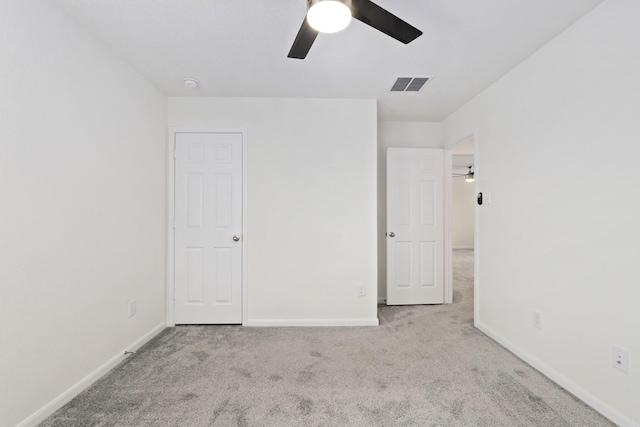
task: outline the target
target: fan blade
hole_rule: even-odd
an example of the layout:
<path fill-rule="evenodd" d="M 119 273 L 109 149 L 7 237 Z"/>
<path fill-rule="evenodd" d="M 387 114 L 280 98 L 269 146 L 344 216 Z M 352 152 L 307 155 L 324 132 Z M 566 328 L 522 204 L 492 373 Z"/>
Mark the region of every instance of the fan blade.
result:
<path fill-rule="evenodd" d="M 369 0 L 352 0 L 352 16 L 366 24 L 369 25 L 403 43 L 406 45 L 424 33 L 421 31 L 384 9 Z"/>
<path fill-rule="evenodd" d="M 305 16 L 305 19 L 302 24 L 292 46 L 290 51 L 288 55 L 289 58 L 304 59 L 309 51 L 318 34 L 318 32 L 309 25 Z"/>

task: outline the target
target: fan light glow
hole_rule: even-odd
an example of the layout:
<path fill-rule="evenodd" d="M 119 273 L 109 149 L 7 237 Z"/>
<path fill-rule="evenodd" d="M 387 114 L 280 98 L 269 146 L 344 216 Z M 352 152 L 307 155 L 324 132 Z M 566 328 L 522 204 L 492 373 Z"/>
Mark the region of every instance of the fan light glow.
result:
<path fill-rule="evenodd" d="M 333 33 L 338 32 L 344 29 L 349 25 L 352 16 L 350 8 L 343 2 L 336 0 L 324 0 L 315 2 L 309 9 L 307 15 L 307 19 L 310 26 L 319 32 L 326 33 Z"/>
<path fill-rule="evenodd" d="M 467 174 L 465 176 L 465 181 L 468 182 L 474 182 L 474 173 L 472 170 L 472 166 L 468 166 L 469 170 Z"/>

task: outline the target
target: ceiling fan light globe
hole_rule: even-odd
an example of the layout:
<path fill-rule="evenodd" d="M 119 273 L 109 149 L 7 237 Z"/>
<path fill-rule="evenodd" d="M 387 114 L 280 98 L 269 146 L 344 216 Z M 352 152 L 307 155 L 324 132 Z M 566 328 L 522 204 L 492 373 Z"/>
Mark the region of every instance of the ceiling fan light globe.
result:
<path fill-rule="evenodd" d="M 474 173 L 472 170 L 472 166 L 468 166 L 468 172 L 469 173 L 465 174 L 465 181 L 468 182 L 473 182 L 474 180 Z"/>
<path fill-rule="evenodd" d="M 320 0 L 316 1 L 310 1 L 307 15 L 307 19 L 310 26 L 319 32 L 326 33 L 334 33 L 344 30 L 349 24 L 352 17 L 351 10 L 348 4 L 339 0 Z"/>

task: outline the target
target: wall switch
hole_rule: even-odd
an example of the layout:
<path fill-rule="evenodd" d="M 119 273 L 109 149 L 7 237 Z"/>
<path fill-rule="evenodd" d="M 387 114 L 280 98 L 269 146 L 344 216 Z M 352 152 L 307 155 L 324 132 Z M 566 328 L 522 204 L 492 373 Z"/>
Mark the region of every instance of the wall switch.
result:
<path fill-rule="evenodd" d="M 128 304 L 128 317 L 133 317 L 136 313 L 137 307 L 136 300 L 130 300 Z"/>
<path fill-rule="evenodd" d="M 366 287 L 365 285 L 361 285 L 357 287 L 358 296 L 362 297 L 366 296 Z"/>
<path fill-rule="evenodd" d="M 542 313 L 534 310 L 533 313 L 533 326 L 539 329 L 542 329 Z"/>
<path fill-rule="evenodd" d="M 628 351 L 618 346 L 613 346 L 613 364 L 614 368 L 621 370 L 623 372 L 628 374 L 629 370 L 629 356 Z"/>
<path fill-rule="evenodd" d="M 485 191 L 487 192 L 483 192 L 483 204 L 491 204 L 491 192 L 489 191 Z"/>

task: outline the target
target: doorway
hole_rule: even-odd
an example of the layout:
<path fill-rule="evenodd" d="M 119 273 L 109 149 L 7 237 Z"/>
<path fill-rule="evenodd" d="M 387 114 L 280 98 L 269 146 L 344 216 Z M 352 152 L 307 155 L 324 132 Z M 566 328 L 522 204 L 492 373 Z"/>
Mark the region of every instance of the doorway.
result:
<path fill-rule="evenodd" d="M 450 148 L 451 160 L 451 175 L 450 198 L 451 202 L 450 221 L 450 255 L 453 281 L 452 303 L 460 303 L 463 294 L 473 295 L 473 300 L 477 301 L 477 293 L 474 285 L 475 279 L 477 235 L 476 226 L 477 163 L 476 158 L 476 139 L 473 135 L 460 141 Z"/>

